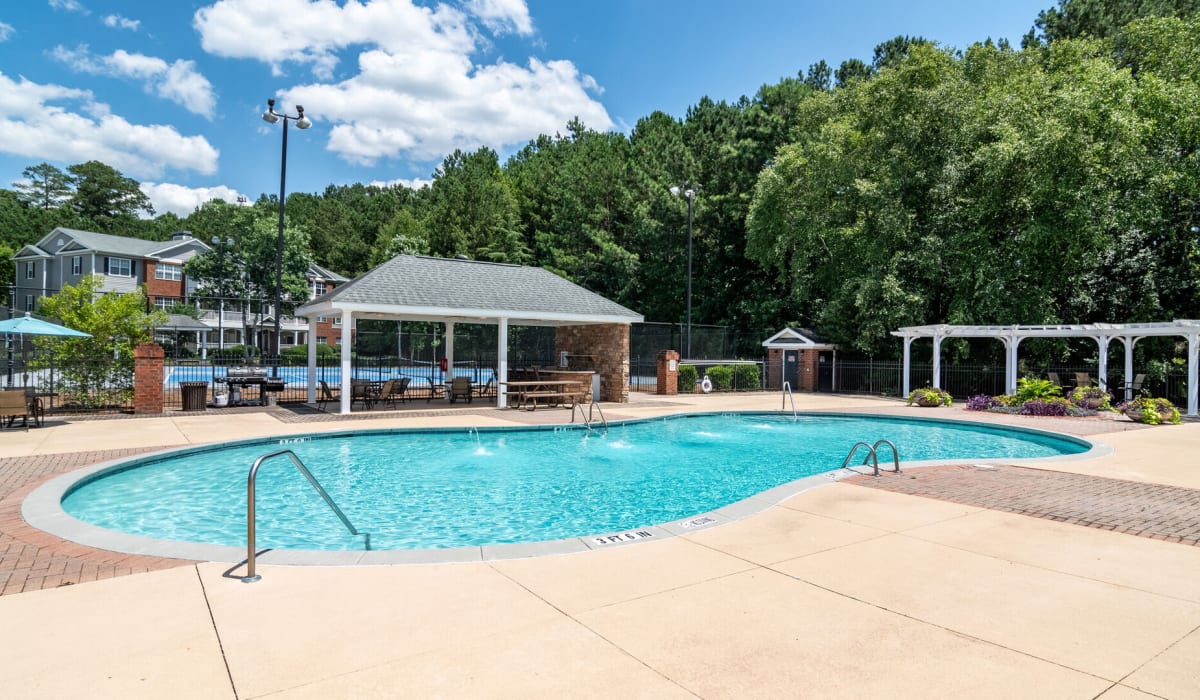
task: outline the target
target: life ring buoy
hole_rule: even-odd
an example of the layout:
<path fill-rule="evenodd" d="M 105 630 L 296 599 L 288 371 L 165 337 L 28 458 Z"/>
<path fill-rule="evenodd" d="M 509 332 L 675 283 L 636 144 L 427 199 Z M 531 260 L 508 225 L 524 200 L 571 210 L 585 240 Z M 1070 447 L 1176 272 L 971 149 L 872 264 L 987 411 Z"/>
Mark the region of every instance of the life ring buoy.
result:
<path fill-rule="evenodd" d="M 708 393 L 712 392 L 713 388 L 712 382 L 708 375 L 704 375 L 703 379 L 701 381 L 701 388 L 704 393 Z"/>

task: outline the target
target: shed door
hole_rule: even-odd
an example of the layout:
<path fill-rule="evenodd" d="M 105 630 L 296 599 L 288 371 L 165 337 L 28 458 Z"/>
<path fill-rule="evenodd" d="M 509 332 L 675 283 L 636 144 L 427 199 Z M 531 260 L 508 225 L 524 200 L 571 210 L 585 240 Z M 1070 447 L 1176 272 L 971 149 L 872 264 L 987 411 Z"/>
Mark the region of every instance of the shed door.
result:
<path fill-rule="evenodd" d="M 800 391 L 799 376 L 799 352 L 795 350 L 784 350 L 784 357 L 783 378 L 789 385 L 793 391 Z"/>

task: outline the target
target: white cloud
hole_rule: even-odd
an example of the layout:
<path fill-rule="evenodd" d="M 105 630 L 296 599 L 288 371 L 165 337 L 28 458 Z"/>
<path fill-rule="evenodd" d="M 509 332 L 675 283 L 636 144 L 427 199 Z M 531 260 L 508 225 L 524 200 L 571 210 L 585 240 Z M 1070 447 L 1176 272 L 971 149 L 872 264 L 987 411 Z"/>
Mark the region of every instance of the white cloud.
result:
<path fill-rule="evenodd" d="M 471 24 L 471 16 L 441 4 L 432 9 L 414 6 L 410 0 L 351 0 L 342 7 L 330 0 L 281 0 L 268 4 L 252 0 L 220 0 L 196 12 L 193 21 L 206 51 L 222 56 L 257 59 L 282 74 L 283 60 L 310 66 L 320 82 L 281 90 L 284 105 L 304 104 L 309 114 L 329 135 L 327 147 L 352 163 L 371 165 L 381 158 L 437 159 L 456 148 L 470 149 L 485 145 L 499 150 L 542 134 L 558 132 L 576 115 L 591 128 L 610 129 L 611 117 L 593 96 L 600 88 L 569 61 L 531 59 L 524 65 L 502 60 L 478 66 L 472 57 L 481 50 L 480 29 Z M 469 0 L 469 9 L 493 31 L 533 32 L 525 3 L 510 0 Z M 339 81 L 330 80 L 343 49 L 358 49 L 357 73 Z"/>
<path fill-rule="evenodd" d="M 102 20 L 104 25 L 109 27 L 134 31 L 138 31 L 140 24 L 140 20 L 134 20 L 118 15 L 107 15 Z"/>
<path fill-rule="evenodd" d="M 512 32 L 525 36 L 533 33 L 533 25 L 528 9 L 524 0 L 468 0 L 467 7 L 472 14 L 480 18 L 488 29 L 497 34 L 502 34 Z"/>
<path fill-rule="evenodd" d="M 419 190 L 432 184 L 432 179 L 412 178 L 413 179 L 400 178 L 386 181 L 375 180 L 369 183 L 370 186 L 385 188 L 400 186 L 415 190 Z"/>
<path fill-rule="evenodd" d="M 0 42 L 8 40 L 15 32 L 14 26 L 0 21 Z"/>
<path fill-rule="evenodd" d="M 177 60 L 170 64 L 160 58 L 118 50 L 107 56 L 93 56 L 85 44 L 71 50 L 59 45 L 50 53 L 55 59 L 68 65 L 79 72 L 137 79 L 142 81 L 146 90 L 164 99 L 182 104 L 189 111 L 210 118 L 216 106 L 216 97 L 211 83 L 201 74 L 197 72 L 193 61 Z"/>
<path fill-rule="evenodd" d="M 141 182 L 140 187 L 150 200 L 157 213 L 171 212 L 182 217 L 187 216 L 204 203 L 216 199 L 231 203 L 238 203 L 238 198 L 243 196 L 235 190 L 225 186 L 189 188 L 185 186 L 169 183 Z"/>
<path fill-rule="evenodd" d="M 88 10 L 76 0 L 49 0 L 48 4 L 52 9 L 85 14 L 90 14 L 90 11 Z"/>
<path fill-rule="evenodd" d="M 131 124 L 123 118 L 112 114 L 108 105 L 94 101 L 92 92 L 50 84 L 37 84 L 22 78 L 16 82 L 0 72 L 0 152 L 49 161 L 81 162 L 99 160 L 136 177 L 158 177 L 168 168 L 211 174 L 215 172 L 219 153 L 203 136 L 183 136 L 171 126 Z M 68 111 L 60 102 L 80 103 L 80 112 Z"/>

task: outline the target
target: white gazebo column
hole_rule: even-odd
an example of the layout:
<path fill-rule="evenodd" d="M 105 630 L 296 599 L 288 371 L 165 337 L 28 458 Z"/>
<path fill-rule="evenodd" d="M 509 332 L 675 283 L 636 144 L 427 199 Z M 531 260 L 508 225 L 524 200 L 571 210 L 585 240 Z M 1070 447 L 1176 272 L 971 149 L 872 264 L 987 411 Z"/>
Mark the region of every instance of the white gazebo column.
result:
<path fill-rule="evenodd" d="M 1004 343 L 1006 352 L 1006 393 L 1012 395 L 1016 393 L 1017 389 L 1019 369 L 1018 355 L 1019 345 L 1022 339 L 1020 336 L 1014 335 L 1004 339 Z"/>
<path fill-rule="evenodd" d="M 903 391 L 902 396 L 907 397 L 911 391 L 911 345 L 915 338 L 911 336 L 905 336 L 903 343 Z"/>
<path fill-rule="evenodd" d="M 341 315 L 341 331 L 340 394 L 340 403 L 339 414 L 351 414 L 352 398 L 352 387 L 351 383 L 352 363 L 351 359 L 353 316 L 350 310 L 342 310 Z"/>
<path fill-rule="evenodd" d="M 932 373 L 932 380 L 931 385 L 935 388 L 940 388 L 940 372 L 941 368 L 940 347 L 943 337 L 940 333 L 933 336 Z"/>
<path fill-rule="evenodd" d="M 1125 348 L 1124 376 L 1125 384 L 1125 389 L 1124 393 L 1125 401 L 1130 401 L 1133 397 L 1133 390 L 1132 386 L 1134 375 L 1134 368 L 1133 364 L 1134 360 L 1133 351 L 1137 338 L 1130 336 L 1123 336 L 1121 339 Z"/>
<path fill-rule="evenodd" d="M 497 386 L 497 408 L 507 408 L 507 392 L 505 382 L 508 382 L 507 348 L 508 318 L 500 318 L 498 324 L 497 365 L 495 369 Z"/>
<path fill-rule="evenodd" d="M 1109 336 L 1105 335 L 1101 335 L 1095 337 L 1099 347 L 1098 366 L 1098 378 L 1099 388 L 1104 391 L 1107 391 L 1108 381 L 1107 382 L 1108 362 L 1108 351 L 1110 340 Z"/>
<path fill-rule="evenodd" d="M 307 319 L 308 326 L 307 359 L 307 403 L 311 404 L 316 402 L 316 358 L 317 354 L 316 341 L 316 336 L 317 330 L 315 317 L 309 316 Z"/>
<path fill-rule="evenodd" d="M 446 375 L 443 379 L 446 384 L 449 384 L 453 378 L 455 369 L 454 358 L 454 348 L 455 322 L 445 322 L 445 338 L 446 342 L 445 355 L 447 362 L 447 371 Z"/>
<path fill-rule="evenodd" d="M 1200 335 L 1192 333 L 1187 336 L 1189 345 L 1188 362 L 1188 384 L 1187 415 L 1196 416 L 1198 412 L 1198 379 L 1200 379 Z"/>

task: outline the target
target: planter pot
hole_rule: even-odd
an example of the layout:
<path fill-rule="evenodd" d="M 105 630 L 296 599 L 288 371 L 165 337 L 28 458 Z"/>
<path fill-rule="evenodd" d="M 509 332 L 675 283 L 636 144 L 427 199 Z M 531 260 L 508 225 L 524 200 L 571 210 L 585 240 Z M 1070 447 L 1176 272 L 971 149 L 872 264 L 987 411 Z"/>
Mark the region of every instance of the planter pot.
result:
<path fill-rule="evenodd" d="M 930 398 L 921 398 L 916 400 L 915 405 L 922 407 L 939 407 L 943 404 L 939 400 Z"/>
<path fill-rule="evenodd" d="M 1140 410 L 1132 409 L 1127 409 L 1124 411 L 1124 415 L 1132 420 L 1132 421 L 1140 423 L 1144 422 L 1144 412 Z"/>
<path fill-rule="evenodd" d="M 1098 410 L 1103 403 L 1103 399 L 1081 399 L 1076 405 L 1089 410 Z"/>

